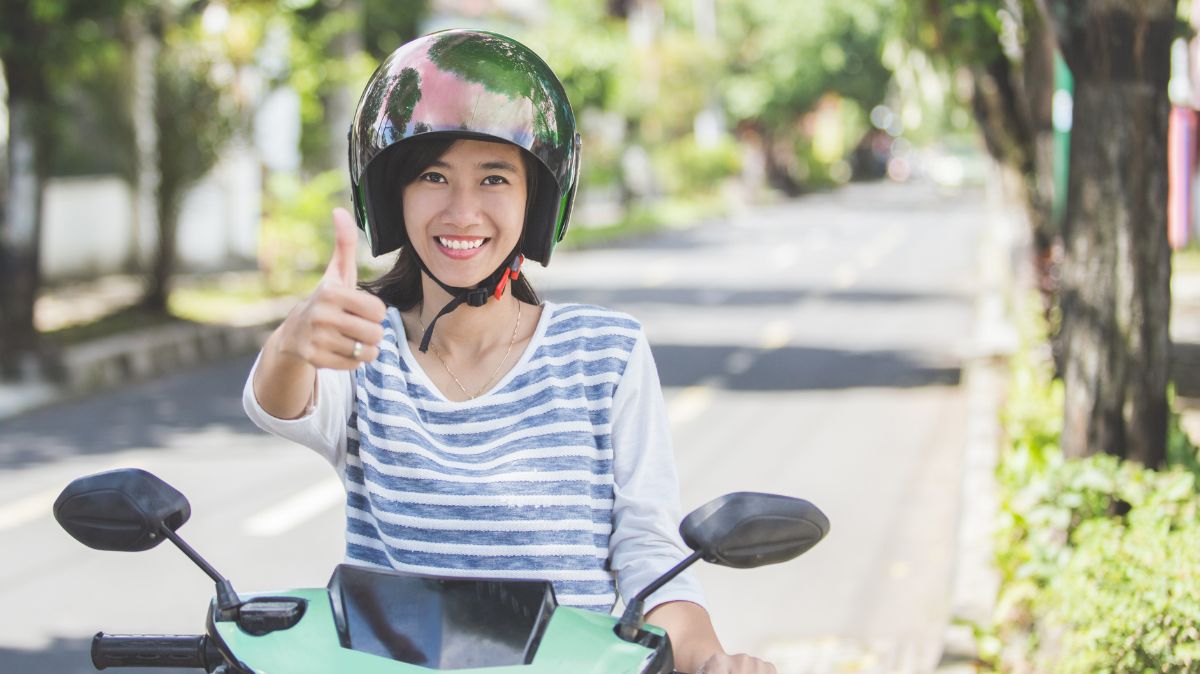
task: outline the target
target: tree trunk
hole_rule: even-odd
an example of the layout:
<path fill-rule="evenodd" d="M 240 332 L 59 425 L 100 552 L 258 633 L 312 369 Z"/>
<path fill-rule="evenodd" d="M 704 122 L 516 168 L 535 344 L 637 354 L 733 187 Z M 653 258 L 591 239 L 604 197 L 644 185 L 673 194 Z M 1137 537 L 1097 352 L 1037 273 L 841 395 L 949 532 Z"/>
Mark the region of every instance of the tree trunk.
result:
<path fill-rule="evenodd" d="M 1076 79 L 1069 191 L 1064 232 L 1065 252 L 1062 295 L 1065 398 L 1062 444 L 1065 454 L 1074 458 L 1102 452 L 1134 460 L 1154 468 L 1164 461 L 1167 429 L 1168 331 L 1170 300 L 1170 259 L 1166 232 L 1168 83 L 1174 4 L 1165 0 L 1108 0 L 1091 2 L 1051 3 L 1062 49 Z"/>
<path fill-rule="evenodd" d="M 7 151 L 8 164 L 6 194 L 0 229 L 0 377 L 15 379 L 20 373 L 23 363 L 37 348 L 37 334 L 34 322 L 34 307 L 39 281 L 39 243 L 44 184 L 44 172 L 42 168 L 42 143 L 39 137 L 39 102 L 23 88 L 20 78 L 6 69 L 8 88 L 9 135 Z"/>

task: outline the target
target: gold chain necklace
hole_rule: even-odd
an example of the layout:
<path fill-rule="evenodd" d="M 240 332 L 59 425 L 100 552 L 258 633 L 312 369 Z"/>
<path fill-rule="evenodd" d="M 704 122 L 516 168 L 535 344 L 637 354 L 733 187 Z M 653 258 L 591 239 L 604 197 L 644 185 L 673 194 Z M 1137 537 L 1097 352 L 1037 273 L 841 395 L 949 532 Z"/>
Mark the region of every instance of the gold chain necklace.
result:
<path fill-rule="evenodd" d="M 451 369 L 441 354 L 435 343 L 431 339 L 430 344 L 436 357 L 464 395 L 473 400 L 483 393 L 488 388 L 511 353 L 519 330 L 522 308 L 522 303 L 518 300 L 518 310 L 514 329 L 504 356 L 481 387 L 474 394 L 470 393 Z M 423 334 L 425 330 L 425 326 L 418 313 L 417 319 Z"/>

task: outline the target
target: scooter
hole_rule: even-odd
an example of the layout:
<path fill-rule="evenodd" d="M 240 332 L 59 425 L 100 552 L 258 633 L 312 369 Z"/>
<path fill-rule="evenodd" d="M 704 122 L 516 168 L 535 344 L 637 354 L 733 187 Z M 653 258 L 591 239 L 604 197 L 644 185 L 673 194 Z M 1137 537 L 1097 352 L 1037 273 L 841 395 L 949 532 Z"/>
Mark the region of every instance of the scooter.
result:
<path fill-rule="evenodd" d="M 215 581 L 217 591 L 208 611 L 204 635 L 95 635 L 91 645 L 92 664 L 99 670 L 111 667 L 148 667 L 198 669 L 219 674 L 410 674 L 446 670 L 477 674 L 670 674 L 675 671 L 670 641 L 664 630 L 643 621 L 644 599 L 699 559 L 734 568 L 749 568 L 791 560 L 811 548 L 827 534 L 830 521 L 808 501 L 779 495 L 743 492 L 721 496 L 687 515 L 679 530 L 693 552 L 632 599 L 621 617 L 558 605 L 550 582 L 433 577 L 342 564 L 336 567 L 327 587 L 242 595 L 176 533 L 190 516 L 190 505 L 184 495 L 151 473 L 138 469 L 120 469 L 78 478 L 66 487 L 54 504 L 55 519 L 77 541 L 98 550 L 143 551 L 168 539 Z"/>

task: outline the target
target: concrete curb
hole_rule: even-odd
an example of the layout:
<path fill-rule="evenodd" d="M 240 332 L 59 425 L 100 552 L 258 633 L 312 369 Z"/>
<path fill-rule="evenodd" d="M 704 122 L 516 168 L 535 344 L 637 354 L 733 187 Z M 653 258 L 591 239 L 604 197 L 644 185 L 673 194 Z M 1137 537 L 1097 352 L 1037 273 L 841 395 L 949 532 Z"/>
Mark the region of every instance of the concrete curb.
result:
<path fill-rule="evenodd" d="M 65 400 L 216 361 L 255 353 L 281 319 L 275 318 L 251 325 L 226 325 L 186 323 L 157 326 L 90 341 L 64 348 L 47 366 L 53 381 L 31 381 L 0 385 L 0 420 L 8 418 Z"/>
<path fill-rule="evenodd" d="M 968 409 L 953 582 L 951 591 L 950 620 L 943 636 L 943 652 L 935 671 L 939 674 L 968 674 L 976 672 L 979 654 L 973 626 L 990 626 L 1001 581 L 994 564 L 993 536 L 999 506 L 995 474 L 1002 438 L 1000 417 L 1006 383 L 1006 359 L 1018 347 L 1018 336 L 1008 317 L 1008 310 L 1022 301 L 1016 294 L 1023 285 L 1021 279 L 1028 276 L 1028 228 L 1018 209 L 1008 202 L 1001 186 L 1003 181 L 998 175 L 987 191 L 991 217 L 980 247 L 980 278 L 982 285 L 977 304 L 975 351 L 963 370 Z"/>

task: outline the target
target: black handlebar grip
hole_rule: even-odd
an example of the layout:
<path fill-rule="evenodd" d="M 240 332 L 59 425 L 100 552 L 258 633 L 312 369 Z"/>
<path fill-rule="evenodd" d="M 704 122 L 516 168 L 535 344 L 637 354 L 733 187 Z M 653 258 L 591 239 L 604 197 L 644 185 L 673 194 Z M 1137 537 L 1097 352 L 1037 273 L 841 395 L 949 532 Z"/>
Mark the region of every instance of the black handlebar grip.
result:
<path fill-rule="evenodd" d="M 194 669 L 201 669 L 210 673 L 223 662 L 223 657 L 207 635 L 109 635 L 99 632 L 93 638 L 91 649 L 92 663 L 98 671 L 110 667 L 148 667 Z"/>

